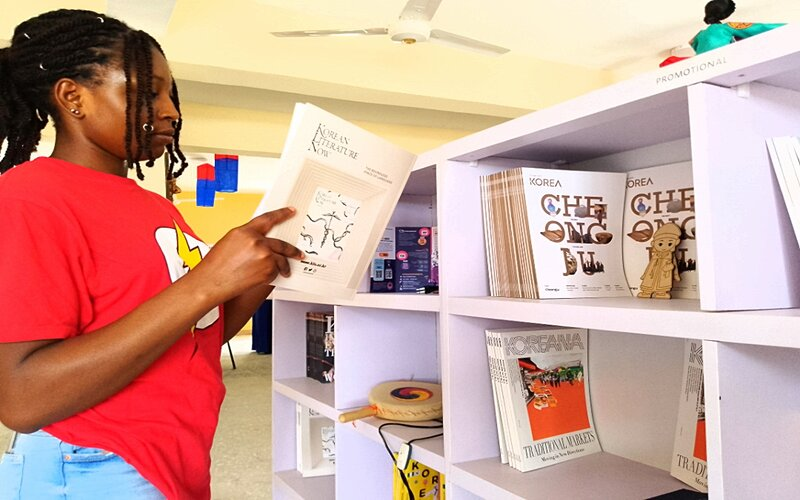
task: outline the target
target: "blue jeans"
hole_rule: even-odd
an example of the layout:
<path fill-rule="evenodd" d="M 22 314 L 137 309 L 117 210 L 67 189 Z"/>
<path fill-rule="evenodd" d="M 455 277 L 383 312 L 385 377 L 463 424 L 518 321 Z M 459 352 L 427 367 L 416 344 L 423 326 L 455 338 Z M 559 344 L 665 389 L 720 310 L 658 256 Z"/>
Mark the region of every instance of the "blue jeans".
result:
<path fill-rule="evenodd" d="M 43 431 L 37 431 L 30 434 L 18 434 L 14 446 L 0 459 L 0 500 L 51 500 L 106 499 L 121 500 L 164 499 L 163 495 L 118 455 L 95 448 L 83 448 L 64 442 Z"/>

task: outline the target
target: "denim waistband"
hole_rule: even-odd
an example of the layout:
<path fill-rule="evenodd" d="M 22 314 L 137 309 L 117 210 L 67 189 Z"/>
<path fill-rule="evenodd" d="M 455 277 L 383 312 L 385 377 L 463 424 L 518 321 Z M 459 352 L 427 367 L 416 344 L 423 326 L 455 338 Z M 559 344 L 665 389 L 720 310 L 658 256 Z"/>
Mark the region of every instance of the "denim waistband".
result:
<path fill-rule="evenodd" d="M 63 455 L 64 459 L 69 461 L 77 454 L 83 454 L 90 453 L 94 455 L 111 455 L 112 453 L 98 448 L 84 447 L 71 444 L 59 439 L 44 430 L 39 430 L 31 433 L 17 433 L 11 451 L 15 453 L 56 453 Z"/>

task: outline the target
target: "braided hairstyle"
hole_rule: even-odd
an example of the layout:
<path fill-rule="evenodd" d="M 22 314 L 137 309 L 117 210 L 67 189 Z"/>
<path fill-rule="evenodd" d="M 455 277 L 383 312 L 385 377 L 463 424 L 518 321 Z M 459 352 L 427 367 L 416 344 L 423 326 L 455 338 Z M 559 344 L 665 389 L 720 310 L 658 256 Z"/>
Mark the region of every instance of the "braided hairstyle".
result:
<path fill-rule="evenodd" d="M 735 10 L 735 5 L 734 0 L 711 0 L 706 4 L 704 22 L 709 25 L 714 24 L 719 24 L 723 20 L 729 17 Z"/>
<path fill-rule="evenodd" d="M 139 161 L 141 151 L 150 151 L 151 137 L 143 128 L 142 116 L 146 116 L 151 125 L 154 119 L 153 99 L 150 87 L 152 80 L 152 48 L 164 53 L 157 41 L 144 31 L 135 30 L 119 20 L 92 11 L 61 9 L 45 13 L 21 23 L 15 30 L 9 47 L 0 49 L 0 146 L 6 141 L 6 152 L 0 159 L 0 174 L 19 164 L 29 160 L 41 138 L 41 132 L 51 117 L 57 129 L 60 121 L 50 94 L 54 85 L 61 78 L 69 78 L 86 85 L 99 84 L 101 68 L 110 64 L 120 64 L 126 76 L 127 111 L 125 139 L 126 143 L 126 163 L 130 169 L 135 167 L 139 180 L 145 179 Z M 176 121 L 173 143 L 167 146 L 168 160 L 168 180 L 178 177 L 189 164 L 179 146 L 179 139 L 182 122 L 180 118 Z M 177 87 L 173 80 L 171 96 L 180 117 L 180 108 Z M 131 82 L 135 73 L 139 83 L 134 94 Z M 148 167 L 154 166 L 155 158 L 149 157 L 146 163 Z"/>

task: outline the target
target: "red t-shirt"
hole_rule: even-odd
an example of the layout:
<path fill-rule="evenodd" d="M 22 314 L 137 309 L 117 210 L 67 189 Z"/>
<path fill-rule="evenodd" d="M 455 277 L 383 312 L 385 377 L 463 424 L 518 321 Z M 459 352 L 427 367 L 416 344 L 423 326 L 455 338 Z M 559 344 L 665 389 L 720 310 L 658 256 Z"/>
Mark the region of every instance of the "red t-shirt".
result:
<path fill-rule="evenodd" d="M 18 166 L 0 176 L 0 326 L 0 342 L 62 339 L 88 334 L 120 318 L 193 268 L 209 250 L 191 231 L 171 202 L 138 186 L 133 180 L 100 172 L 59 160 L 40 158 Z M 170 499 L 210 499 L 210 451 L 225 390 L 221 376 L 220 353 L 223 335 L 221 307 L 213 309 L 198 323 L 194 335 L 188 331 L 162 357 L 123 390 L 94 407 L 44 428 L 56 437 L 79 446 L 96 447 L 119 454 Z"/>

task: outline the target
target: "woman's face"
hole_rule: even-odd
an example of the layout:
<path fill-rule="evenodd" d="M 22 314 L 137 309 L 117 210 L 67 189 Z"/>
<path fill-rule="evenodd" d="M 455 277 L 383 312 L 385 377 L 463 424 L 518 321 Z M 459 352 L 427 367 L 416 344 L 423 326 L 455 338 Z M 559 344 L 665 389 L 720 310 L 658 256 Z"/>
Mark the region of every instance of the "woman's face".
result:
<path fill-rule="evenodd" d="M 91 98 L 87 107 L 83 133 L 92 148 L 96 148 L 96 152 L 117 160 L 123 160 L 127 157 L 125 145 L 126 118 L 128 113 L 132 115 L 135 111 L 135 106 L 127 107 L 125 73 L 120 65 L 114 65 L 98 75 L 101 82 L 91 88 Z M 131 149 L 135 160 L 145 160 L 160 157 L 165 151 L 166 146 L 172 143 L 175 127 L 179 114 L 171 98 L 172 78 L 166 59 L 159 51 L 153 49 L 153 75 L 152 82 L 140 82 L 134 73 L 131 80 L 131 90 L 134 103 L 137 90 L 140 85 L 147 85 L 145 91 L 150 94 L 153 100 L 153 119 L 144 133 L 151 136 L 150 151 L 142 151 L 144 144 L 138 148 L 135 141 L 136 130 L 131 138 Z M 143 109 L 139 124 L 148 123 L 147 110 Z M 135 123 L 131 116 L 131 123 Z"/>

